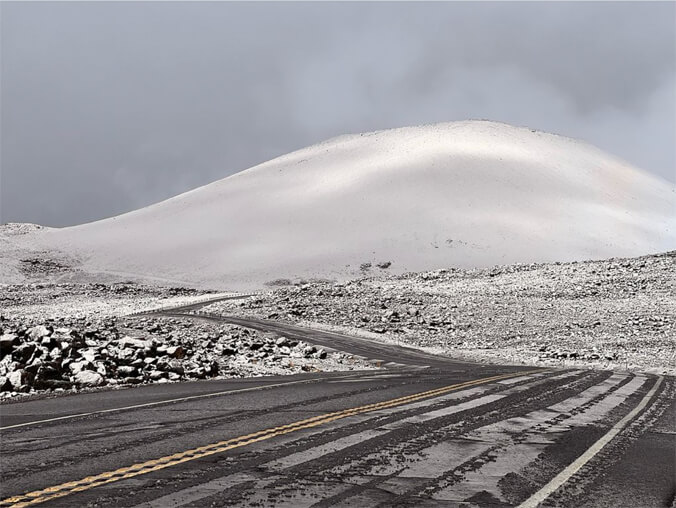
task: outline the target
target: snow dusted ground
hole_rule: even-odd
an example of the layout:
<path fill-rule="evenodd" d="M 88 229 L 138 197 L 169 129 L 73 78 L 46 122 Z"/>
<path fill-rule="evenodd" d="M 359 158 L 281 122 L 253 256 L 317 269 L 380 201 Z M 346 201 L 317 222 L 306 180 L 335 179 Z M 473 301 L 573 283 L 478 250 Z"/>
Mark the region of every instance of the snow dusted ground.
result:
<path fill-rule="evenodd" d="M 285 288 L 239 301 L 219 302 L 206 307 L 205 311 L 273 318 L 325 329 L 343 331 L 372 339 L 418 347 L 437 354 L 484 362 L 643 371 L 676 375 L 676 251 L 661 255 L 578 263 L 511 265 L 471 270 L 439 270 L 392 277 L 364 278 L 343 284 L 316 282 Z"/>
<path fill-rule="evenodd" d="M 108 282 L 130 279 L 154 284 L 217 288 L 230 290 L 256 288 L 276 279 L 347 279 L 360 276 L 363 264 L 391 263 L 384 272 L 399 273 L 432 269 L 445 266 L 482 267 L 518 262 L 566 261 L 649 254 L 676 248 L 674 201 L 674 186 L 580 141 L 494 122 L 470 121 L 389 130 L 336 138 L 277 158 L 232 176 L 140 210 L 88 224 L 60 229 L 20 226 L 0 227 L 0 282 L 24 282 L 34 280 Z"/>

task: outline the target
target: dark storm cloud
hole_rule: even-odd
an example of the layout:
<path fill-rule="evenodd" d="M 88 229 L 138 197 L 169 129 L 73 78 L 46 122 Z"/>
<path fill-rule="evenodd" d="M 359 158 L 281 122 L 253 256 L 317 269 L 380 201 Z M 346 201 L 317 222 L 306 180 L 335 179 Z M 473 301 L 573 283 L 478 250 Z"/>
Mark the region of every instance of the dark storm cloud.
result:
<path fill-rule="evenodd" d="M 676 97 L 675 3 L 665 3 L 219 3 L 6 3 L 1 3 L 2 29 L 2 151 L 0 221 L 33 221 L 50 225 L 73 224 L 122 213 L 226 176 L 273 157 L 335 135 L 408 125 L 476 118 L 487 118 L 582 138 L 653 173 L 674 181 L 676 161 L 674 150 Z"/>

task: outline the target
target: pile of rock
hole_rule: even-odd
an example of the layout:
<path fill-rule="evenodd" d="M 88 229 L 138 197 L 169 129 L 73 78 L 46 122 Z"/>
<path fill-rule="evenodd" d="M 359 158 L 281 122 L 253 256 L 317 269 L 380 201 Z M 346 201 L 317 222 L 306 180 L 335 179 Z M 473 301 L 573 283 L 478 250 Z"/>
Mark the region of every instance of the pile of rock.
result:
<path fill-rule="evenodd" d="M 28 392 L 32 389 L 68 389 L 74 387 L 93 387 L 108 384 L 136 384 L 152 380 L 178 380 L 184 377 L 206 377 L 218 374 L 219 368 L 217 361 L 207 365 L 185 365 L 186 350 L 180 346 L 167 346 L 154 339 L 119 335 L 116 329 L 108 327 L 82 330 L 65 327 L 55 327 L 51 324 L 41 324 L 27 328 L 19 327 L 7 330 L 0 337 L 0 391 Z"/>
<path fill-rule="evenodd" d="M 147 317 L 119 319 L 111 318 L 94 321 L 64 318 L 60 320 L 26 324 L 4 318 L 0 322 L 0 390 L 5 398 L 21 393 L 86 389 L 108 385 L 131 385 L 144 383 L 202 379 L 214 377 L 238 377 L 260 374 L 275 374 L 313 370 L 335 370 L 340 363 L 354 363 L 345 355 L 333 353 L 330 359 L 326 351 L 304 343 L 228 325 L 219 326 L 176 319 Z"/>

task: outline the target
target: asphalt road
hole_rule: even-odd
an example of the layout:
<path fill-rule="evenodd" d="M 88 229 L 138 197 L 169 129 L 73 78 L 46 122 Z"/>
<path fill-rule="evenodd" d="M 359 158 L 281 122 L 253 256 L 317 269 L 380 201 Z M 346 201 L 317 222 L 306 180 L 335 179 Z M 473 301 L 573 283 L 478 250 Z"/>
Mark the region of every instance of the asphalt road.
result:
<path fill-rule="evenodd" d="M 504 506 L 671 507 L 675 491 L 674 378 L 595 371 L 549 370 L 509 366 L 489 366 L 445 360 L 408 349 L 266 321 L 227 317 L 227 321 L 279 333 L 364 356 L 390 368 L 364 372 L 307 374 L 292 376 L 157 385 L 10 404 L 0 407 L 2 506 L 27 506 L 40 503 L 52 506 L 142 507 L 205 506 Z"/>

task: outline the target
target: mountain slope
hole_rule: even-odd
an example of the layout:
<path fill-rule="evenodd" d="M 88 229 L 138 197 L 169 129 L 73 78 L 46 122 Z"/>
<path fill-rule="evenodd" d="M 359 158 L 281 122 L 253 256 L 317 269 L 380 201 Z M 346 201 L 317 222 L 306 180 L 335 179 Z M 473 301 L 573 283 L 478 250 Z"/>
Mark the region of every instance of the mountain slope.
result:
<path fill-rule="evenodd" d="M 277 278 L 310 277 L 342 278 L 358 273 L 361 263 L 391 261 L 390 271 L 408 271 L 454 266 L 484 266 L 514 262 L 563 261 L 654 253 L 675 248 L 674 187 L 586 144 L 562 137 L 496 123 L 471 121 L 398 129 L 336 138 L 287 155 L 149 207 L 101 221 L 68 228 L 36 230 L 17 239 L 38 250 L 63 252 L 76 258 L 85 274 L 106 273 L 124 278 L 135 276 L 217 287 L 252 287 Z"/>

